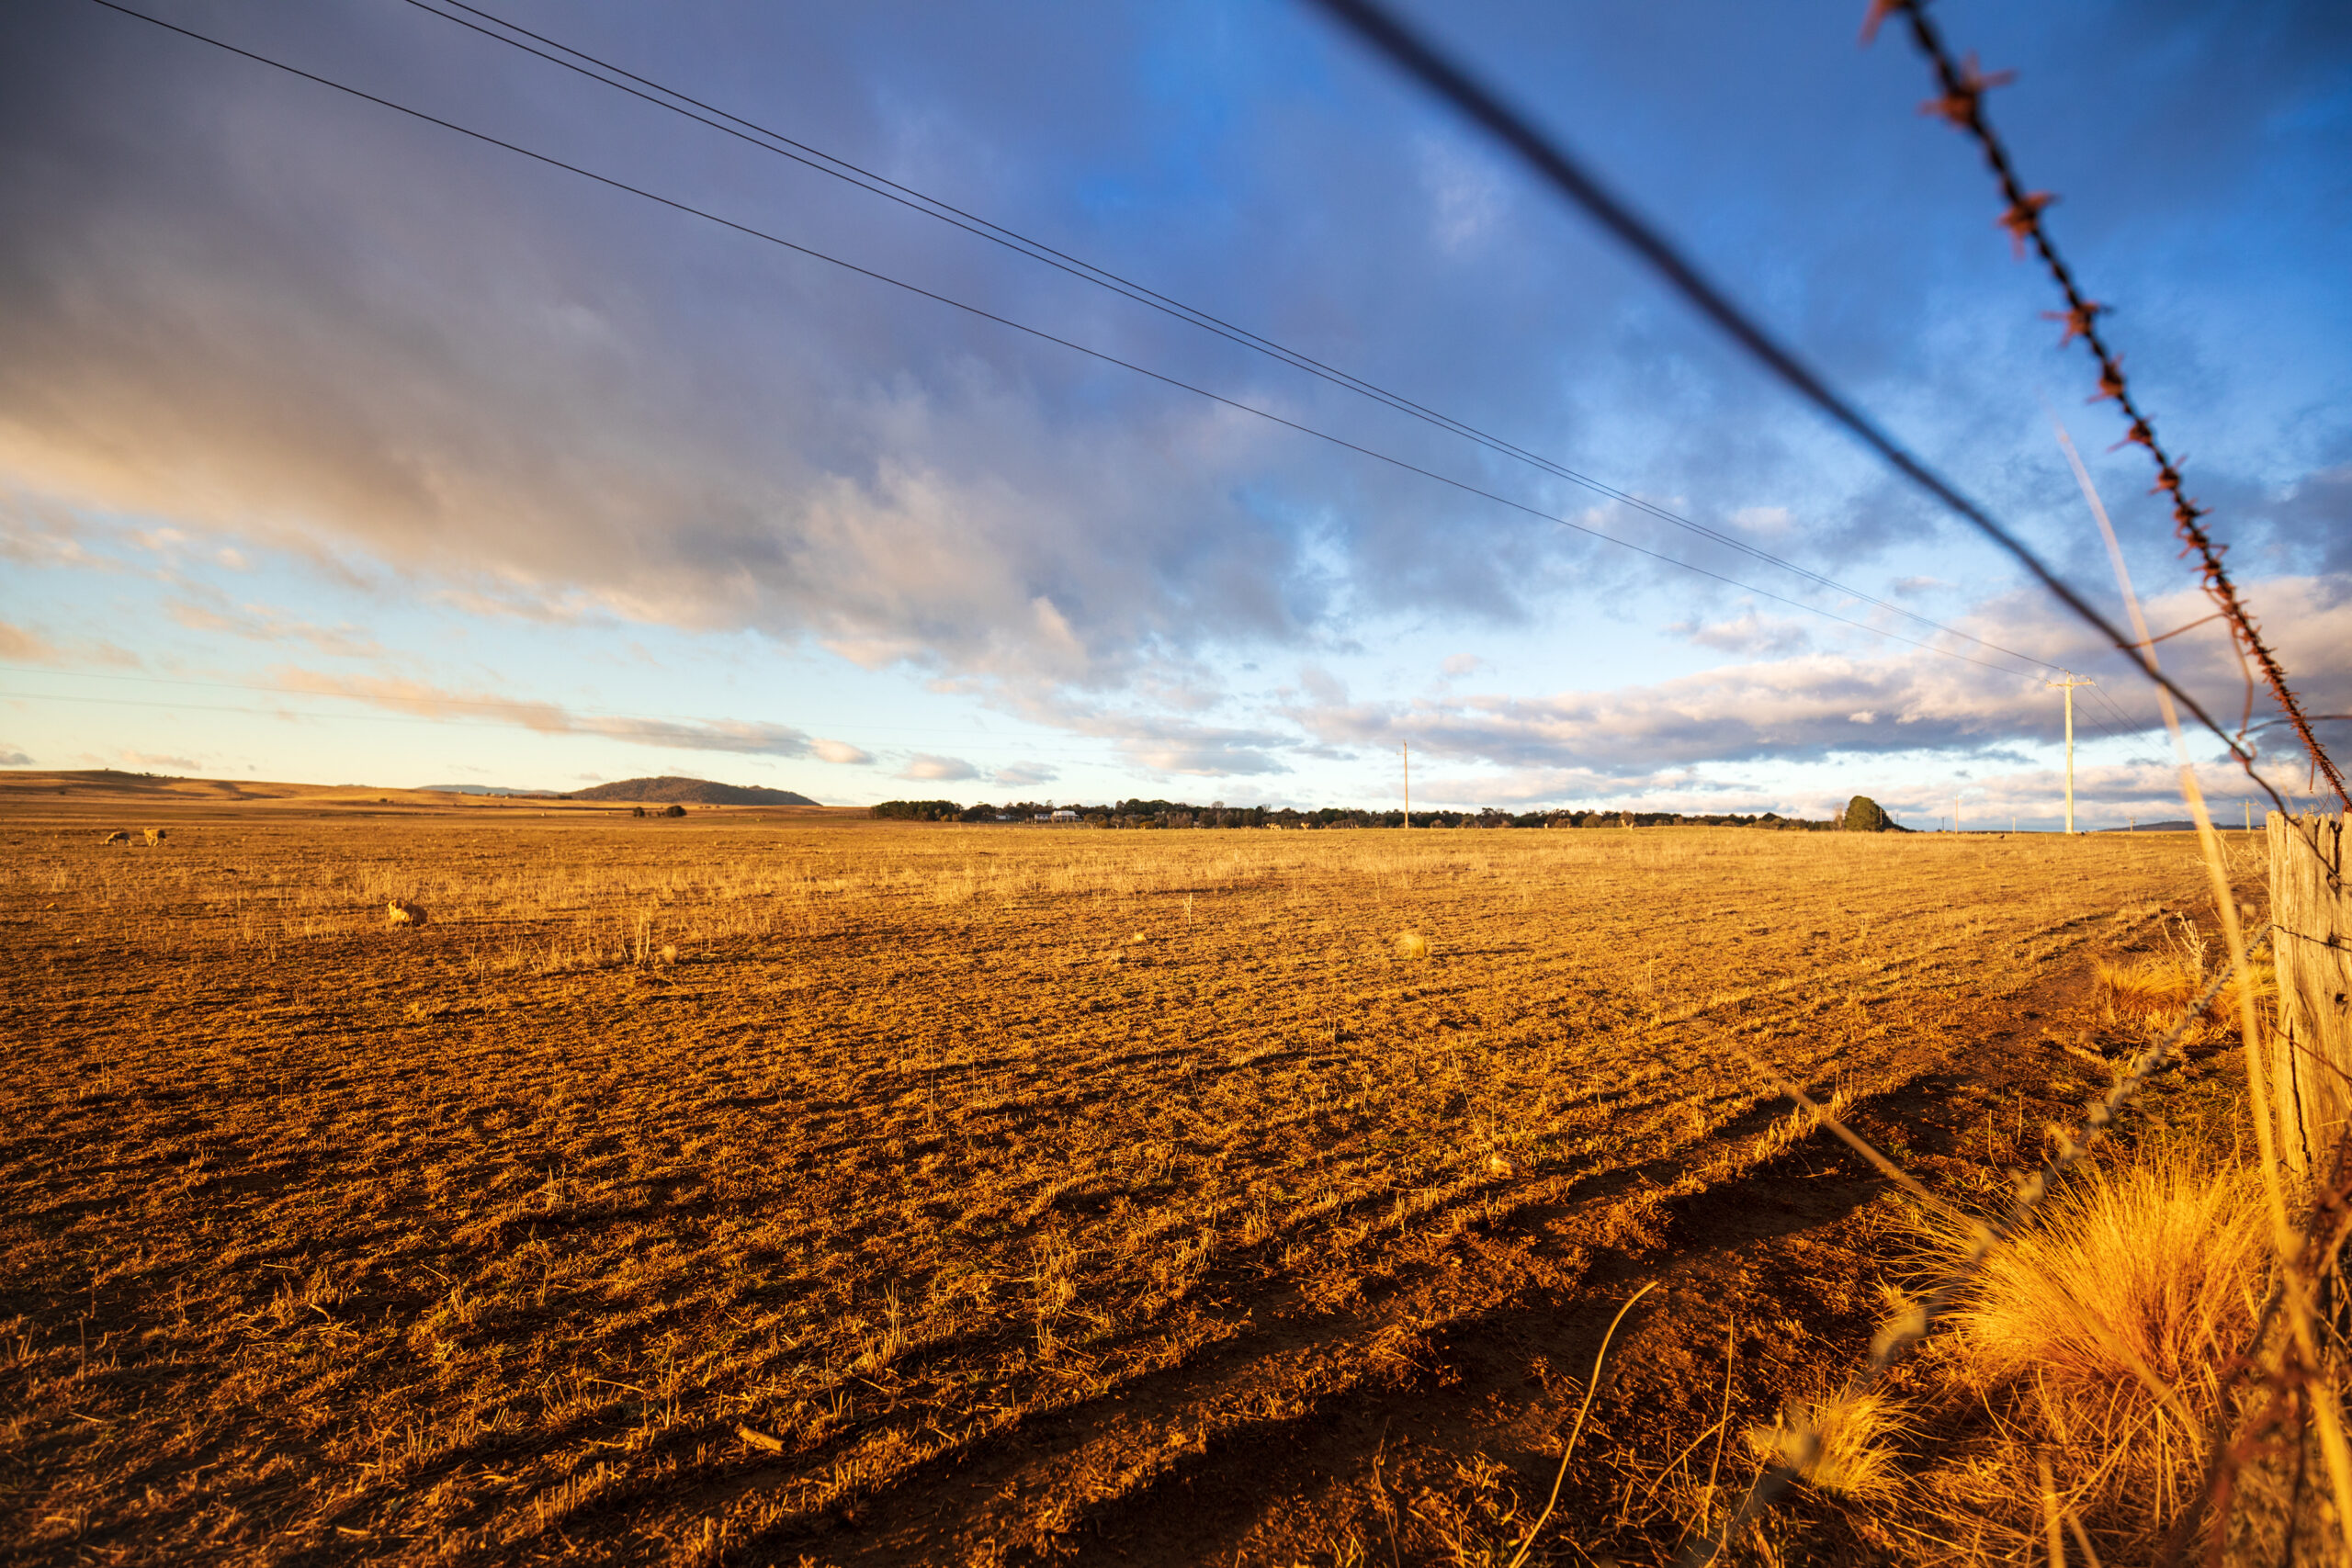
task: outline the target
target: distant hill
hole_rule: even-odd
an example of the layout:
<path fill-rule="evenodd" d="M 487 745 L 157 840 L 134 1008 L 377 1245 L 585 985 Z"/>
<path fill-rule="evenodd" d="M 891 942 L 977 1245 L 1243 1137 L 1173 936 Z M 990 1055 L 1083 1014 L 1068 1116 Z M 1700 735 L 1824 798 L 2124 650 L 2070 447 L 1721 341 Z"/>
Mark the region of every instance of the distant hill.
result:
<path fill-rule="evenodd" d="M 816 806 L 820 804 L 797 793 L 758 786 L 740 786 L 680 776 L 661 776 L 617 781 L 570 793 L 563 799 L 668 804 Z"/>
<path fill-rule="evenodd" d="M 2136 827 L 2110 828 L 2093 831 L 2111 833 L 2143 832 L 2192 832 L 2196 830 L 2195 822 L 2186 819 L 2170 820 L 2139 823 Z"/>
<path fill-rule="evenodd" d="M 446 784 L 415 787 L 423 792 L 492 796 L 515 796 L 550 798 L 561 798 L 560 792 L 541 789 L 525 789 L 462 784 Z"/>

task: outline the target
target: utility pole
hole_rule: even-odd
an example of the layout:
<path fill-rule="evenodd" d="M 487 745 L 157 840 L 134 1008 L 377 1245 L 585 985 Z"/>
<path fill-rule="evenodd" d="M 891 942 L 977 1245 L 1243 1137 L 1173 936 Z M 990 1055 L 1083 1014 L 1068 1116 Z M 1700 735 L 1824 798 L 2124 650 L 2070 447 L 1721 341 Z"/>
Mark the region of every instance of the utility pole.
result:
<path fill-rule="evenodd" d="M 1399 742 L 1403 761 L 1404 811 L 1404 829 L 1410 829 L 1409 788 L 1409 742 Z"/>
<path fill-rule="evenodd" d="M 2075 687 L 2096 685 L 2095 681 L 2075 677 L 2070 672 L 2064 682 L 2045 682 L 2045 686 L 2063 688 L 2065 694 L 2065 832 L 2070 835 L 2075 834 L 2074 775 L 2074 709 L 2073 692 Z"/>
<path fill-rule="evenodd" d="M 2242 799 L 2242 807 L 2244 812 L 2245 830 L 2250 833 L 2251 829 L 2250 815 L 2250 801 Z"/>
<path fill-rule="evenodd" d="M 1953 829 L 1956 834 L 1961 830 L 1961 817 L 1960 813 L 1961 798 L 1960 794 L 1956 791 L 1954 798 Z"/>

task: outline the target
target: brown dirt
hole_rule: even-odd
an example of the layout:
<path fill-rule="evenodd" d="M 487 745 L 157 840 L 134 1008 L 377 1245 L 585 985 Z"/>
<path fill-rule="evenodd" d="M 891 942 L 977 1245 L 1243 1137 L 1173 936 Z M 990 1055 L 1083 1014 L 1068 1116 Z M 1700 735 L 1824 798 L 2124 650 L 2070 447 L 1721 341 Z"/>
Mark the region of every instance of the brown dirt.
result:
<path fill-rule="evenodd" d="M 1900 1247 L 1901 1202 L 1839 1145 L 1803 1134 L 1754 1062 L 1852 1101 L 1851 1121 L 1931 1184 L 1981 1196 L 2105 1080 L 2089 960 L 2149 940 L 2159 906 L 2192 902 L 2199 876 L 2180 838 L 1829 837 L 1725 830 L 1134 833 L 873 824 L 826 812 L 728 809 L 669 822 L 368 792 L 232 795 L 147 786 L 0 791 L 6 1081 L 0 1084 L 0 1562 L 481 1561 L 1362 1562 L 1504 1561 L 1544 1497 L 1609 1317 L 1642 1282 L 1663 1280 L 1627 1322 L 1538 1559 L 1661 1561 L 1690 1522 L 1755 1472 L 1741 1428 L 1838 1381 L 1865 1348 Z M 1815 1525 L 1872 1552 L 1871 1528 L 1814 1498 Z M 105 828 L 168 826 L 165 846 L 103 846 Z M 393 897 L 431 909 L 422 931 L 383 924 Z M 2187 1115 L 2218 1056 L 2168 1091 Z"/>

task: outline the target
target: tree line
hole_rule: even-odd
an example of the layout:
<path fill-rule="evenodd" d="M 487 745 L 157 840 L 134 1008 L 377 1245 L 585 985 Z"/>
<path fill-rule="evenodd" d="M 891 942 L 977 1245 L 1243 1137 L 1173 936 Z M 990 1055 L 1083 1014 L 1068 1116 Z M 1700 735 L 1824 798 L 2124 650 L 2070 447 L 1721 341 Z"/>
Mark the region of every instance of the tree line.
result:
<path fill-rule="evenodd" d="M 1136 798 L 1096 805 L 1026 802 L 966 805 L 944 799 L 888 801 L 868 808 L 870 816 L 879 819 L 975 823 L 1064 822 L 1105 829 L 1204 829 L 1283 828 L 1313 829 L 1403 828 L 1553 828 L 1598 829 L 1672 826 L 1736 827 L 1785 831 L 1904 830 L 1870 797 L 1857 795 L 1838 817 L 1827 820 L 1784 818 L 1775 813 L 1693 815 L 1616 808 L 1592 809 L 1549 808 L 1513 813 L 1498 810 L 1412 812 L 1408 825 L 1404 811 L 1329 807 L 1312 810 Z"/>

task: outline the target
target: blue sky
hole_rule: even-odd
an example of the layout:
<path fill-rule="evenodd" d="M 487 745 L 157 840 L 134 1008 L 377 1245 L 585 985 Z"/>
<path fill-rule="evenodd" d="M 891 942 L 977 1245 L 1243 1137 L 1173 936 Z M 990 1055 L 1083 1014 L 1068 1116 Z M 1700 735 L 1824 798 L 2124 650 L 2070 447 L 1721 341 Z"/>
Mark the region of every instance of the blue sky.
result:
<path fill-rule="evenodd" d="M 2132 677 L 1993 557 L 1781 393 L 1547 192 L 1302 6 L 492 6 L 487 10 L 1009 227 L 1818 573 L 1867 599 L 1824 588 L 830 178 L 504 47 L 415 3 L 334 0 L 299 8 L 156 0 L 156 16 L 892 276 L 1724 577 L 1702 576 L 905 291 L 452 134 L 76 0 L 26 0 L 0 27 L 0 763 L 347 782 L 549 786 L 663 772 L 780 785 L 842 804 L 901 796 L 1394 804 L 1399 744 L 1413 746 L 1416 802 L 1819 813 L 1860 790 L 1905 816 L 2055 820 L 2060 706 L 2047 666 L 2101 680 L 2082 711 L 2081 791 L 2093 821 L 2173 815 L 2168 747 Z M 1928 77 L 1902 39 L 1860 48 L 1856 5 L 1424 7 L 1413 14 L 1600 169 L 1775 330 L 2110 606 L 2114 580 L 2051 431 L 2054 411 L 2087 454 L 2160 630 L 2204 615 L 2136 454 L 2049 321 L 2048 281 L 2014 259 L 1971 147 L 1917 110 Z M 2352 22 L 2337 6 L 1943 5 L 1954 42 L 2020 74 L 1991 106 L 2114 337 L 2312 709 L 2352 712 Z M 2164 645 L 2171 667 L 2233 716 L 2244 690 L 2228 642 L 2209 626 Z M 2273 770 L 2300 784 L 2301 759 L 2267 730 Z"/>

